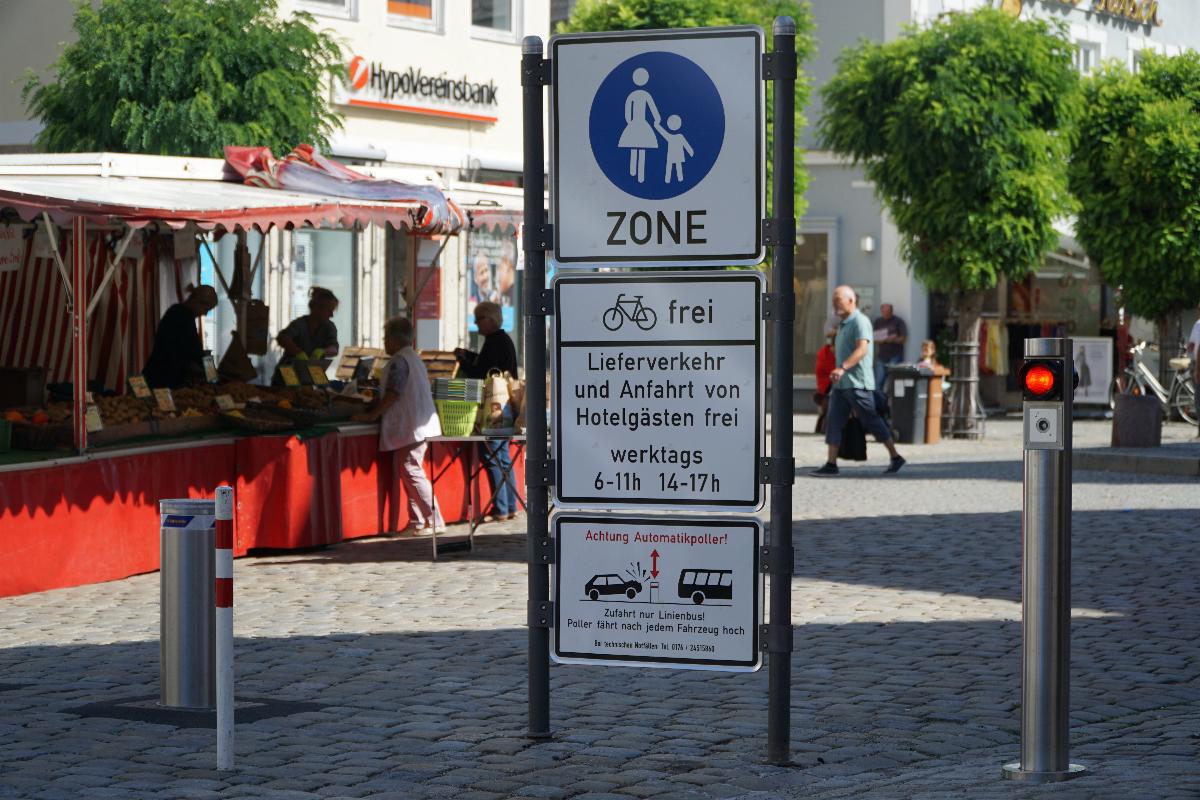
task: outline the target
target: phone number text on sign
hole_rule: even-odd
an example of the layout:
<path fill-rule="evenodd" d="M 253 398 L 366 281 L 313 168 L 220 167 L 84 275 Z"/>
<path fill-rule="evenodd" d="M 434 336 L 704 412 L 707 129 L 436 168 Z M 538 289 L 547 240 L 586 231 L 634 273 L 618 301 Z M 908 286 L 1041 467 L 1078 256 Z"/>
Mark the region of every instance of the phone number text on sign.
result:
<path fill-rule="evenodd" d="M 761 324 L 759 318 L 763 281 L 759 273 L 729 273 L 729 277 L 686 273 L 660 277 L 606 276 L 563 276 L 557 281 L 556 350 L 554 377 L 556 500 L 561 507 L 634 507 L 648 505 L 685 508 L 755 508 L 762 502 L 756 471 L 762 437 Z"/>

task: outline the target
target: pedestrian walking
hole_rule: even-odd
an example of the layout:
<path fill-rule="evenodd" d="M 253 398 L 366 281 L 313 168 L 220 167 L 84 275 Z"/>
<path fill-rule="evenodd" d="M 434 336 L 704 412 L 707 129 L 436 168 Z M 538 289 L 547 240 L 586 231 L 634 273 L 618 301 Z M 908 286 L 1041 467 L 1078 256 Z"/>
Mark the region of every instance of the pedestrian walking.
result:
<path fill-rule="evenodd" d="M 873 329 L 869 320 L 857 308 L 856 295 L 851 287 L 842 285 L 836 288 L 833 294 L 833 309 L 840 321 L 834 347 L 837 365 L 830 375 L 833 385 L 826 422 L 825 440 L 827 445 L 827 463 L 809 474 L 820 476 L 838 475 L 839 470 L 836 463 L 844 427 L 851 414 L 857 417 L 865 429 L 887 448 L 891 461 L 884 473 L 896 473 L 906 463 L 896 450 L 891 431 L 878 413 L 874 393 L 876 387 L 872 354 Z"/>

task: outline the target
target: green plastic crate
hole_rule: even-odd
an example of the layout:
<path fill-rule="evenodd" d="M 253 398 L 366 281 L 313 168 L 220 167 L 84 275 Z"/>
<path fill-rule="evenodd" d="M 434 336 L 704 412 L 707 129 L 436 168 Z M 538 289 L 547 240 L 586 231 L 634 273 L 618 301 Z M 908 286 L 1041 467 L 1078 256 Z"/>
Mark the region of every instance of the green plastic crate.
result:
<path fill-rule="evenodd" d="M 452 400 L 446 400 L 436 399 L 435 404 L 441 424 L 443 436 L 470 436 L 474 429 L 480 403 Z"/>

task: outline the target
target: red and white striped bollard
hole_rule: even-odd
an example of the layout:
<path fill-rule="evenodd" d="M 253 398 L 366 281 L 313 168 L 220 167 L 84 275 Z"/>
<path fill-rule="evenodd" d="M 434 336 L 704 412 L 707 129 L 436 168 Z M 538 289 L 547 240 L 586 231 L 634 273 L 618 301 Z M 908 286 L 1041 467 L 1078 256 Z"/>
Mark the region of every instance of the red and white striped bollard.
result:
<path fill-rule="evenodd" d="M 233 629 L 233 488 L 221 485 L 216 491 L 215 512 L 215 585 L 214 589 L 215 613 L 217 764 L 217 770 L 233 770 L 234 757 Z"/>

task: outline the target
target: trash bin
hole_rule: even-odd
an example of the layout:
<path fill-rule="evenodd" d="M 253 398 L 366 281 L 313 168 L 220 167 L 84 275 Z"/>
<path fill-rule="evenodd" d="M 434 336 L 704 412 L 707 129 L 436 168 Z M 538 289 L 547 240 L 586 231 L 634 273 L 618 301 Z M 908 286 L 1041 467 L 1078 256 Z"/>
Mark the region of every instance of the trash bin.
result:
<path fill-rule="evenodd" d="M 924 443 L 925 439 L 928 391 L 928 374 L 913 365 L 900 364 L 887 366 L 890 387 L 889 398 L 893 428 L 898 443 Z"/>
<path fill-rule="evenodd" d="M 169 707 L 195 709 L 215 709 L 215 622 L 214 599 L 215 557 L 214 545 L 215 525 L 215 502 L 211 500 L 160 500 L 160 704 Z"/>

